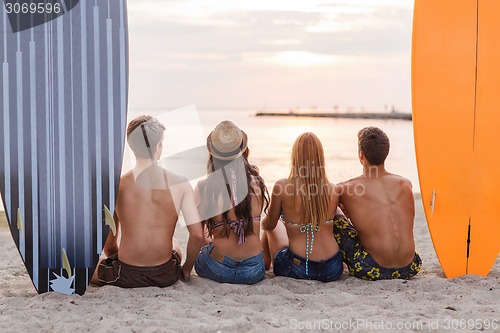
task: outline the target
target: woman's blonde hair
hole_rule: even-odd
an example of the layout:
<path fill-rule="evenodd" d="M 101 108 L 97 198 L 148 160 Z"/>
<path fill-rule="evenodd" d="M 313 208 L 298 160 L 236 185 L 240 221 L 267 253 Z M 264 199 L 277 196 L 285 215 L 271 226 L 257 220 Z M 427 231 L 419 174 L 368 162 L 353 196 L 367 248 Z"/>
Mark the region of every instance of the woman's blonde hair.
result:
<path fill-rule="evenodd" d="M 329 181 L 326 174 L 324 152 L 321 142 L 314 133 L 308 132 L 300 135 L 296 140 L 292 148 L 291 165 L 291 170 L 288 180 L 294 186 L 295 194 L 300 197 L 301 207 L 301 221 L 305 223 L 312 223 L 314 228 L 319 228 L 321 223 L 327 220 L 332 191 Z"/>

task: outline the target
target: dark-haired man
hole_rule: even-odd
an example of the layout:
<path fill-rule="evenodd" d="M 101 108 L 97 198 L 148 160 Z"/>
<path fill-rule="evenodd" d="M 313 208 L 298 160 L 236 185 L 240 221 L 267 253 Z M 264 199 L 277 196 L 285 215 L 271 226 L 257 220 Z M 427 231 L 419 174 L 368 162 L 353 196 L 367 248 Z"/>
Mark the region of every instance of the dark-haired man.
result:
<path fill-rule="evenodd" d="M 117 242 L 118 234 L 109 233 L 103 252 L 109 257 L 100 262 L 93 282 L 100 284 L 110 284 L 127 288 L 152 286 L 165 287 L 175 283 L 181 276 L 188 281 L 203 240 L 203 231 L 191 186 L 186 178 L 172 173 L 158 166 L 157 162 L 161 157 L 165 126 L 150 116 L 140 116 L 130 122 L 127 131 L 127 141 L 137 159 L 135 168 L 121 177 L 114 219 L 117 227 L 121 229 L 121 241 L 119 247 Z M 173 237 L 180 211 L 182 211 L 189 233 L 185 262 L 181 269 L 181 256 L 179 246 Z"/>
<path fill-rule="evenodd" d="M 397 278 L 407 279 L 417 274 L 421 266 L 421 259 L 415 251 L 415 245 L 413 235 L 413 229 L 415 209 L 411 182 L 403 177 L 389 173 L 385 170 L 384 163 L 389 152 L 390 144 L 388 137 L 383 131 L 375 127 L 368 127 L 361 130 L 358 134 L 359 159 L 363 167 L 363 174 L 339 185 L 340 195 L 340 201 L 346 214 L 350 218 L 338 217 L 335 222 L 334 235 L 340 247 L 344 260 L 353 276 L 368 280 L 373 280 Z"/>

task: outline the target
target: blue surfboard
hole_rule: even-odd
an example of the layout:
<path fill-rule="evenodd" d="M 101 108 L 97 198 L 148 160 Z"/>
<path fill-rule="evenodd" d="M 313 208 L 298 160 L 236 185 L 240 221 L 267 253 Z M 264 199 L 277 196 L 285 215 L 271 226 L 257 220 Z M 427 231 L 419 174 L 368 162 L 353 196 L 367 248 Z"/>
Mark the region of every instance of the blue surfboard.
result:
<path fill-rule="evenodd" d="M 55 291 L 68 294 L 85 292 L 96 266 L 109 230 L 106 221 L 111 225 L 121 171 L 127 111 L 128 81 L 128 37 L 126 0 L 4 0 L 0 10 L 0 55 L 1 63 L 0 86 L 0 189 L 11 233 L 36 289 L 40 293 Z"/>

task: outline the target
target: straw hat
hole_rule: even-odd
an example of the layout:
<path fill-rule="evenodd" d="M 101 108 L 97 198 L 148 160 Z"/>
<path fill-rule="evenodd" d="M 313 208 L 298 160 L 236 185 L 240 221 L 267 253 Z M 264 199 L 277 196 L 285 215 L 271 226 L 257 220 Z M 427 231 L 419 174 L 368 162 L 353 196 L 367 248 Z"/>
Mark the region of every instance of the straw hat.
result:
<path fill-rule="evenodd" d="M 207 139 L 207 147 L 212 156 L 220 160 L 233 160 L 241 156 L 247 149 L 247 143 L 248 139 L 246 133 L 239 129 L 235 124 L 230 121 L 221 121 L 210 134 Z"/>

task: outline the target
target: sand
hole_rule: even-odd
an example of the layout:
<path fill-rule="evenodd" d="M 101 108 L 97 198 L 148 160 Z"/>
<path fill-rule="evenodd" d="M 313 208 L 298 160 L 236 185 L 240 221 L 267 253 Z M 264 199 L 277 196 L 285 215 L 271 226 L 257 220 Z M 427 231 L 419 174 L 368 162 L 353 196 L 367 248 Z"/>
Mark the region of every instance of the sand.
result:
<path fill-rule="evenodd" d="M 488 277 L 467 276 L 451 279 L 444 278 L 432 245 L 420 201 L 417 200 L 415 230 L 417 249 L 423 260 L 423 270 L 410 281 L 395 280 L 391 281 L 368 282 L 349 277 L 345 272 L 341 281 L 329 283 L 296 280 L 274 276 L 268 272 L 265 281 L 253 286 L 241 286 L 216 283 L 194 275 L 189 283 L 179 282 L 168 288 L 148 288 L 129 290 L 109 286 L 100 288 L 91 286 L 84 296 L 69 296 L 53 293 L 37 295 L 10 235 L 4 217 L 0 216 L 0 292 L 0 332 L 20 331 L 65 332 L 91 331 L 98 332 L 266 332 L 320 331 L 333 332 L 353 331 L 360 332 L 380 332 L 384 331 L 403 332 L 464 332 L 471 331 L 500 332 L 500 257 Z M 175 234 L 183 247 L 186 242 L 186 230 L 180 227 Z"/>

